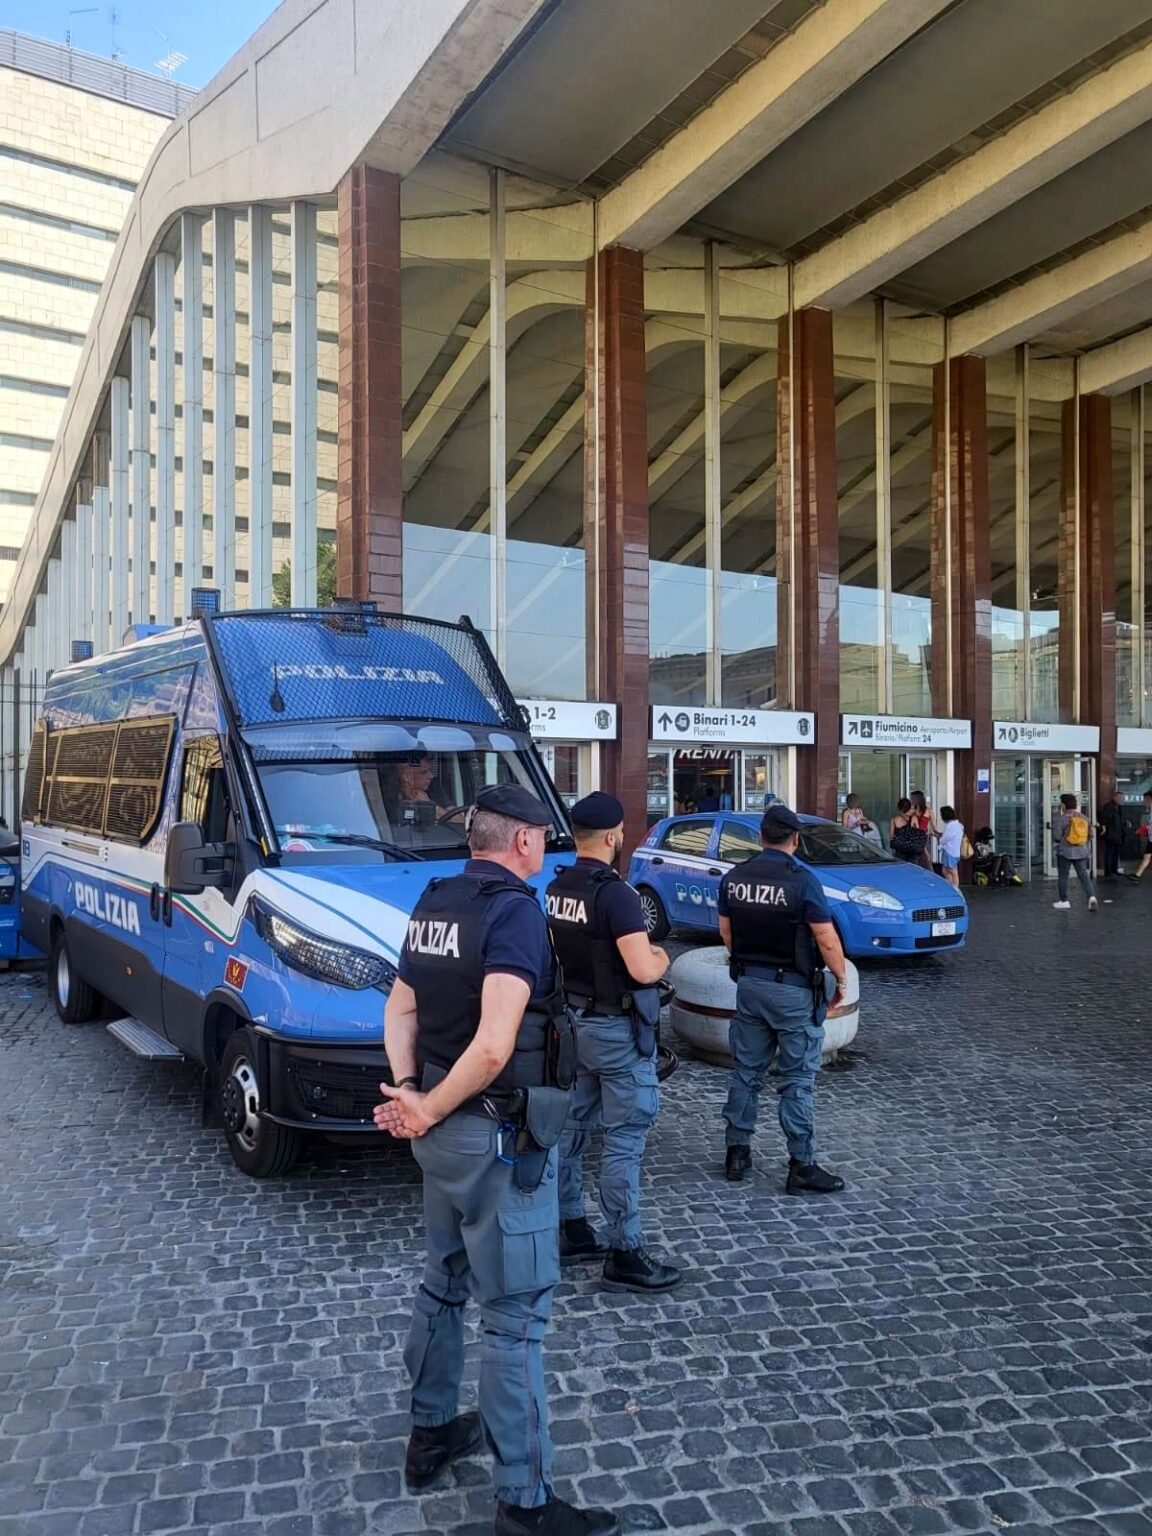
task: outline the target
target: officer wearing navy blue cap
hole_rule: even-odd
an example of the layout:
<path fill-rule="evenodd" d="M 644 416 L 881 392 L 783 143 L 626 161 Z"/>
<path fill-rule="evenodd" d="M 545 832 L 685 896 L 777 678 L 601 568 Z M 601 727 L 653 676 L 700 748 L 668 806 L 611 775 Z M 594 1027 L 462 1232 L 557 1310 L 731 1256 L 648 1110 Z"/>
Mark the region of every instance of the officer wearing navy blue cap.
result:
<path fill-rule="evenodd" d="M 603 1286 L 614 1291 L 663 1292 L 680 1282 L 681 1270 L 655 1257 L 645 1246 L 640 1210 L 640 1168 L 647 1137 L 659 1108 L 655 1026 L 660 1006 L 655 985 L 668 970 L 668 954 L 649 943 L 639 896 L 614 868 L 623 848 L 624 809 L 613 795 L 595 791 L 571 806 L 570 815 L 578 856 L 574 864 L 561 870 L 546 890 L 546 911 L 569 1003 L 577 1010 L 577 1084 L 569 1123 L 560 1146 L 561 1262 L 604 1259 Z M 598 1198 L 609 1228 L 606 1250 L 587 1220 L 583 1183 L 583 1156 L 591 1131 L 603 1126 Z"/>
<path fill-rule="evenodd" d="M 385 1014 L 385 1049 L 397 1086 L 380 1085 L 386 1101 L 373 1113 L 377 1127 L 411 1140 L 423 1174 L 427 1259 L 406 1347 L 413 1425 L 404 1469 L 410 1490 L 426 1489 L 446 1465 L 472 1453 L 485 1438 L 495 1460 L 496 1536 L 616 1536 L 620 1522 L 607 1511 L 579 1510 L 552 1495 L 552 1455 L 542 1349 L 559 1272 L 556 1149 L 533 1159 L 539 1182 L 524 1188 L 523 1124 L 516 1123 L 526 1093 L 550 1084 L 550 1029 L 557 1012 L 555 970 L 545 918 L 527 880 L 541 870 L 551 812 L 525 788 L 507 783 L 479 791 L 467 825 L 471 858 L 457 876 L 431 881 L 413 910 Z M 478 1413 L 458 1414 L 464 1359 L 463 1308 L 472 1296 L 482 1317 Z"/>
<path fill-rule="evenodd" d="M 820 1066 L 826 1005 L 825 966 L 835 980 L 834 1006 L 845 989 L 845 958 L 821 885 L 813 873 L 795 861 L 801 822 L 791 809 L 779 801 L 766 808 L 761 825 L 762 852 L 728 871 L 721 881 L 718 902 L 720 935 L 730 953 L 732 974 L 737 983 L 737 1010 L 730 1027 L 730 1043 L 734 1064 L 724 1115 L 727 1128 L 726 1177 L 739 1182 L 751 1166 L 750 1140 L 756 1123 L 760 1091 L 770 1067 L 776 1080 L 780 1123 L 788 1144 L 790 1163 L 786 1187 L 789 1194 L 834 1193 L 844 1188 L 843 1180 L 820 1167 L 816 1160 L 813 1101 L 815 1076 Z"/>

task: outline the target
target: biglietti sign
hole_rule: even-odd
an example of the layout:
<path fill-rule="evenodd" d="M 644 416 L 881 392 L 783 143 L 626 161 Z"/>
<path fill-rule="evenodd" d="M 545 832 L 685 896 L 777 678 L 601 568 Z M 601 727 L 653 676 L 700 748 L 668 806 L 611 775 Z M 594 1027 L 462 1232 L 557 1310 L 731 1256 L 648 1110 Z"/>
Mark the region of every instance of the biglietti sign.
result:
<path fill-rule="evenodd" d="M 993 723 L 993 748 L 998 751 L 1035 752 L 1063 752 L 1093 754 L 1098 753 L 1100 732 L 1098 726 L 1002 721 Z"/>
<path fill-rule="evenodd" d="M 841 744 L 847 747 L 877 748 L 884 747 L 915 749 L 965 749 L 971 747 L 972 729 L 970 720 L 890 715 L 842 715 Z"/>
<path fill-rule="evenodd" d="M 752 708 L 746 710 L 699 707 L 653 706 L 651 710 L 651 740 L 662 742 L 705 743 L 711 742 L 752 745 L 778 745 L 813 744 L 815 740 L 815 722 L 813 713 Z"/>

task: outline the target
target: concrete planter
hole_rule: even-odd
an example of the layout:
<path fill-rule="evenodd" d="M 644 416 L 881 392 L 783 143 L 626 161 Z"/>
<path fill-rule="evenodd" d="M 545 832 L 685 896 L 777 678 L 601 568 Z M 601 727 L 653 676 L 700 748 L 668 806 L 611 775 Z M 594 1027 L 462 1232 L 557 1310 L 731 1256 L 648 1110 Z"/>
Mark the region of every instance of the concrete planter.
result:
<path fill-rule="evenodd" d="M 715 1064 L 728 1065 L 731 1061 L 728 1042 L 729 1022 L 736 1006 L 736 985 L 729 977 L 727 952 L 722 946 L 693 949 L 682 954 L 672 964 L 669 977 L 677 992 L 670 1009 L 670 1021 L 681 1041 L 696 1055 Z M 859 975 L 854 963 L 846 961 L 847 999 L 834 1016 L 830 1014 L 825 1023 L 824 1059 L 828 1060 L 855 1038 L 858 1029 L 860 1000 Z"/>

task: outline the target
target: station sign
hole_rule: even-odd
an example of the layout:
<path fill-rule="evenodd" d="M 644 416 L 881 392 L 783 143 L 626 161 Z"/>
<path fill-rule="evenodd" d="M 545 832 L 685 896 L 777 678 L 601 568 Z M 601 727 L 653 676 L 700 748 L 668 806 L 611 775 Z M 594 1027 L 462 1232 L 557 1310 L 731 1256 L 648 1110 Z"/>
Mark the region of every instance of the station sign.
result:
<path fill-rule="evenodd" d="M 1152 757 L 1152 728 L 1119 727 L 1117 731 L 1117 754 L 1122 755 Z"/>
<path fill-rule="evenodd" d="M 1100 733 L 1098 726 L 1049 723 L 994 721 L 993 726 L 993 744 L 995 750 L 1003 752 L 1071 753 L 1094 754 L 1098 752 Z"/>
<path fill-rule="evenodd" d="M 770 709 L 728 709 L 708 707 L 681 707 L 656 705 L 651 708 L 650 736 L 652 741 L 695 744 L 720 743 L 736 745 L 813 745 L 815 740 L 815 719 L 813 713 Z"/>
<path fill-rule="evenodd" d="M 895 715 L 870 715 L 846 714 L 841 717 L 841 744 L 846 747 L 912 749 L 969 749 L 972 743 L 972 726 L 969 720 Z"/>
<path fill-rule="evenodd" d="M 531 735 L 538 740 L 554 740 L 578 742 L 616 739 L 618 724 L 618 708 L 616 704 L 591 701 L 566 701 L 539 699 L 521 699 L 518 701 L 528 714 Z"/>

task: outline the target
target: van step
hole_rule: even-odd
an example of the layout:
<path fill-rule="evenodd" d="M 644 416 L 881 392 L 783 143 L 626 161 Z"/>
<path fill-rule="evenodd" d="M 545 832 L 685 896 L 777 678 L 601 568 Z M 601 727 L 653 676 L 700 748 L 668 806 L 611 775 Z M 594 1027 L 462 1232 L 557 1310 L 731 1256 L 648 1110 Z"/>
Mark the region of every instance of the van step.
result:
<path fill-rule="evenodd" d="M 139 1057 L 147 1059 L 160 1059 L 174 1061 L 184 1060 L 183 1053 L 160 1035 L 134 1017 L 124 1017 L 107 1024 L 108 1032 Z"/>

